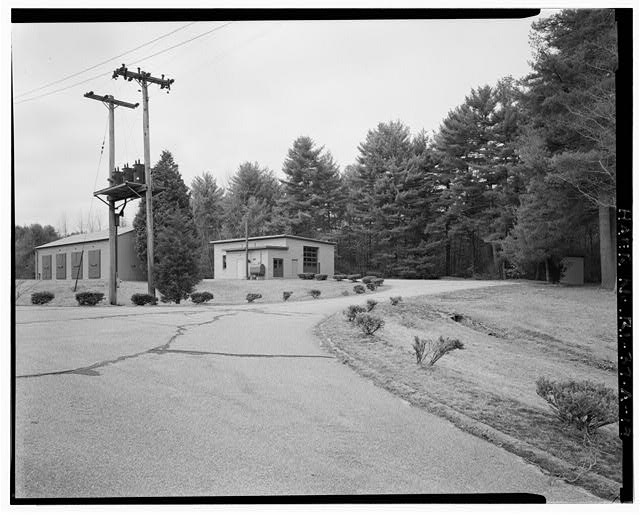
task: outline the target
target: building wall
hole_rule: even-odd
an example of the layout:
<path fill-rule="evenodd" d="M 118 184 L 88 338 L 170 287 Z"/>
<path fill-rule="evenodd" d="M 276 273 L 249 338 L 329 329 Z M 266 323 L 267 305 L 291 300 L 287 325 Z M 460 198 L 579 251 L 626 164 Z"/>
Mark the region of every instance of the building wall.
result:
<path fill-rule="evenodd" d="M 284 278 L 296 278 L 298 273 L 302 273 L 303 265 L 303 248 L 307 246 L 318 247 L 318 259 L 321 274 L 334 275 L 334 263 L 335 245 L 313 242 L 291 238 L 277 238 L 275 239 L 257 240 L 249 241 L 249 257 L 250 265 L 263 263 L 266 268 L 266 279 L 273 279 L 273 258 L 283 258 L 283 272 Z M 219 243 L 213 245 L 214 261 L 214 277 L 221 279 L 244 279 L 244 272 L 238 275 L 238 266 L 244 265 L 245 252 L 227 252 L 231 249 L 244 249 L 244 240 L 239 242 Z M 252 247 L 264 247 L 265 245 L 274 246 L 287 246 L 289 250 L 267 249 L 252 250 Z M 223 268 L 223 258 L 226 254 L 226 268 Z M 294 260 L 297 260 L 297 272 L 295 269 Z"/>
<path fill-rule="evenodd" d="M 104 240 L 74 244 L 68 245 L 54 246 L 36 250 L 36 279 L 43 279 L 43 256 L 51 255 L 51 280 L 64 280 L 57 278 L 56 256 L 66 253 L 66 269 L 65 280 L 75 280 L 72 264 L 72 253 L 85 251 L 82 257 L 82 270 L 80 280 L 89 279 L 89 251 L 100 250 L 100 280 L 109 280 L 109 240 Z M 139 261 L 135 253 L 135 232 L 131 231 L 118 236 L 118 279 L 123 280 L 146 280 L 146 266 Z"/>

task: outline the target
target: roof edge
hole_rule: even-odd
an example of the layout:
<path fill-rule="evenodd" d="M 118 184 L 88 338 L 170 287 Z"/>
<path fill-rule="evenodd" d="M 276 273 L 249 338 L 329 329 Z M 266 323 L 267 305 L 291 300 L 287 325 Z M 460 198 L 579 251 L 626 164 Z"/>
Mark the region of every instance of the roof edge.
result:
<path fill-rule="evenodd" d="M 288 238 L 300 240 L 304 241 L 308 241 L 327 244 L 332 245 L 337 245 L 337 243 L 330 241 L 307 237 L 284 234 L 278 234 L 280 235 L 256 236 L 248 238 L 249 241 L 255 241 L 271 239 L 284 238 Z M 232 238 L 234 239 L 214 240 L 209 241 L 209 244 L 220 244 L 236 242 L 241 242 L 245 241 L 245 238 Z"/>

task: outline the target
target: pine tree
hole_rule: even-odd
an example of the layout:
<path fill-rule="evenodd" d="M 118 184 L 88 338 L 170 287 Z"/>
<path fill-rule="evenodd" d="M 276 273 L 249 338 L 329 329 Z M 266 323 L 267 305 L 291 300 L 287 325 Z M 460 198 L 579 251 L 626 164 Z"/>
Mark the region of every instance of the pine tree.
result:
<path fill-rule="evenodd" d="M 206 171 L 202 176 L 195 177 L 191 185 L 192 207 L 194 219 L 198 234 L 199 243 L 200 267 L 205 277 L 213 277 L 213 264 L 209 250 L 209 241 L 222 238 L 222 227 L 224 215 L 224 209 L 223 202 L 224 190 L 217 186 L 215 178 Z"/>
<path fill-rule="evenodd" d="M 616 204 L 616 162 L 615 73 L 617 66 L 617 37 L 614 11 L 610 9 L 568 9 L 535 23 L 533 35 L 536 53 L 533 65 L 534 72 L 524 80 L 528 90 L 525 97 L 531 128 L 544 143 L 552 163 L 550 174 L 572 186 L 598 208 L 600 228 L 601 279 L 603 287 L 613 288 L 615 283 L 615 260 L 616 238 L 614 209 Z"/>
<path fill-rule="evenodd" d="M 165 150 L 152 171 L 153 184 L 165 189 L 152 198 L 154 239 L 154 270 L 163 270 L 158 277 L 154 277 L 158 290 L 167 298 L 173 300 L 192 291 L 192 285 L 200 281 L 200 274 L 197 265 L 199 259 L 196 229 L 191 208 L 190 195 L 171 153 Z M 136 233 L 136 251 L 140 260 L 145 263 L 147 259 L 146 202 L 140 202 L 139 210 L 134 219 L 133 226 Z M 186 277 L 185 267 L 179 264 L 174 255 L 184 257 L 188 253 L 192 253 L 197 267 L 187 266 L 190 276 Z M 173 233 L 177 223 L 181 224 L 182 236 L 178 239 Z M 179 246 L 171 247 L 166 241 L 173 241 Z M 181 293 L 177 293 L 177 285 L 182 285 Z M 171 270 L 175 270 L 175 278 L 171 278 Z M 190 259 L 185 263 L 191 263 Z"/>

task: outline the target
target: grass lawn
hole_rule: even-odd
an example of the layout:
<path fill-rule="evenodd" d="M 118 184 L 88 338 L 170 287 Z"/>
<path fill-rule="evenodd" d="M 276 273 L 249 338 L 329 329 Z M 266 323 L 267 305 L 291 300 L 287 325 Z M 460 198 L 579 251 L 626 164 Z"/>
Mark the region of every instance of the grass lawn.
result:
<path fill-rule="evenodd" d="M 491 440 L 557 476 L 578 484 L 606 499 L 613 499 L 619 492 L 621 477 L 621 447 L 616 423 L 601 428 L 591 455 L 585 451 L 582 435 L 560 424 L 545 401 L 536 395 L 536 379 L 543 375 L 555 380 L 586 379 L 605 384 L 617 392 L 616 294 L 591 287 L 567 287 L 528 282 L 407 299 L 395 307 L 388 302 L 379 304 L 372 313 L 384 318 L 386 326 L 372 336 L 364 336 L 355 324 L 347 322 L 341 313 L 324 320 L 318 330 L 352 367 L 381 385 L 415 404 L 431 410 L 473 433 Z M 443 356 L 432 368 L 417 364 L 412 344 L 416 335 L 422 338 L 436 338 L 440 335 L 460 339 L 466 347 Z"/>
<path fill-rule="evenodd" d="M 342 296 L 346 292 L 350 295 L 355 295 L 351 281 L 336 281 L 329 278 L 325 281 L 294 279 L 255 280 L 226 280 L 206 279 L 197 284 L 196 291 L 209 291 L 214 295 L 214 299 L 206 304 L 211 305 L 246 304 L 246 293 L 261 293 L 263 298 L 254 301 L 254 304 L 269 302 L 283 302 L 283 291 L 294 292 L 287 302 L 311 300 L 310 290 L 316 289 L 321 291 L 320 299 Z M 93 291 L 102 292 L 106 295 L 101 305 L 108 305 L 108 285 L 106 280 L 78 280 L 77 292 L 74 292 L 75 281 L 33 280 L 16 280 L 16 305 L 31 305 L 30 297 L 33 292 L 50 291 L 56 296 L 47 306 L 77 306 L 74 293 L 83 291 Z M 135 293 L 147 293 L 147 282 L 121 281 L 118 290 L 118 305 L 132 305 L 131 296 Z M 192 303 L 189 299 L 182 303 Z"/>

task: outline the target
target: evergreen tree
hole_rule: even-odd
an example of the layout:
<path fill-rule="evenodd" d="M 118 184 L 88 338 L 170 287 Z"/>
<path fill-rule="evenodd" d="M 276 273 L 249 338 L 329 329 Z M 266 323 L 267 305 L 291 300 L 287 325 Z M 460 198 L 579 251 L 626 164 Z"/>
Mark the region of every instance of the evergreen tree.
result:
<path fill-rule="evenodd" d="M 329 237 L 336 226 L 342 208 L 341 185 L 339 170 L 330 153 L 324 152 L 322 147 L 317 147 L 311 138 L 302 136 L 296 139 L 290 149 L 283 165 L 283 171 L 285 179 L 281 181 L 283 185 L 283 196 L 280 204 L 282 215 L 288 219 L 291 232 L 299 236 L 316 237 Z"/>
<path fill-rule="evenodd" d="M 615 202 L 616 170 L 615 71 L 617 67 L 617 37 L 614 10 L 569 9 L 534 23 L 533 38 L 536 52 L 532 73 L 524 81 L 527 88 L 526 103 L 531 130 L 541 139 L 551 161 L 550 174 L 572 186 L 598 208 L 600 233 L 601 274 L 603 287 L 613 288 L 615 283 Z"/>
<path fill-rule="evenodd" d="M 223 202 L 224 190 L 217 186 L 215 178 L 207 171 L 201 176 L 195 177 L 191 185 L 191 201 L 194 220 L 198 234 L 200 262 L 200 267 L 205 277 L 213 277 L 213 261 L 209 251 L 209 241 L 222 238 L 222 227 L 224 219 L 224 209 Z"/>
<path fill-rule="evenodd" d="M 246 162 L 240 165 L 236 173 L 231 179 L 224 198 L 224 218 L 223 231 L 226 238 L 245 237 L 245 220 L 248 215 L 248 229 L 250 237 L 255 236 L 266 235 L 273 231 L 279 221 L 277 217 L 278 213 L 276 207 L 281 196 L 281 189 L 277 179 L 271 170 L 262 167 L 257 163 Z"/>
<path fill-rule="evenodd" d="M 160 258 L 154 268 L 154 276 L 156 287 L 161 292 L 161 302 L 174 302 L 178 305 L 182 300 L 187 299 L 200 279 L 199 274 L 199 261 L 197 239 L 195 225 L 189 217 L 189 213 L 174 207 L 164 213 L 163 225 L 155 243 L 156 253 Z"/>
<path fill-rule="evenodd" d="M 152 170 L 153 185 L 163 188 L 163 191 L 152 198 L 154 241 L 154 271 L 163 270 L 155 279 L 158 290 L 167 298 L 173 300 L 181 298 L 180 296 L 192 292 L 192 286 L 200 280 L 199 268 L 188 265 L 191 261 L 186 261 L 190 276 L 186 279 L 184 266 L 178 264 L 174 256 L 184 256 L 190 251 L 197 266 L 199 260 L 196 228 L 191 207 L 190 195 L 171 153 L 165 150 Z M 136 233 L 136 251 L 140 260 L 145 264 L 147 259 L 146 202 L 140 202 L 139 209 L 134 219 L 133 226 Z M 182 237 L 176 238 L 173 232 L 178 223 L 182 225 Z M 172 241 L 181 247 L 171 247 L 166 241 Z M 177 285 L 181 285 L 181 293 L 176 293 Z M 175 270 L 175 277 L 171 279 L 171 270 Z M 165 236 L 164 231 L 170 231 Z"/>

